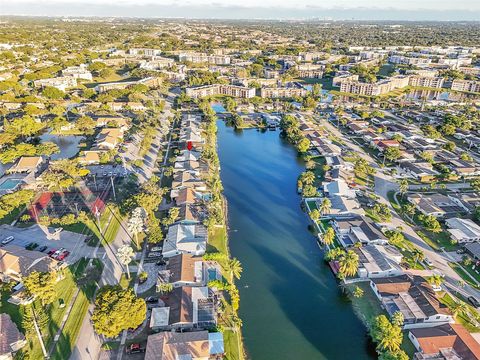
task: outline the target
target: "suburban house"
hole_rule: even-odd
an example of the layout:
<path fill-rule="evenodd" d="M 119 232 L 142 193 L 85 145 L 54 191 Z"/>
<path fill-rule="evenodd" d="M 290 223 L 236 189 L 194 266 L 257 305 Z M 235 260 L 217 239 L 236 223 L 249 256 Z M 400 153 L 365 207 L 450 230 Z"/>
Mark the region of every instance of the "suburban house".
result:
<path fill-rule="evenodd" d="M 476 241 L 480 241 L 480 226 L 471 220 L 463 218 L 450 218 L 445 221 L 445 224 L 450 228 L 446 230 L 450 233 L 451 237 L 459 243 L 471 242 Z"/>
<path fill-rule="evenodd" d="M 422 182 L 426 182 L 432 180 L 440 173 L 433 169 L 431 164 L 427 162 L 420 162 L 400 161 L 398 167 L 398 172 L 402 177 L 405 175 L 409 177 L 414 178 Z"/>
<path fill-rule="evenodd" d="M 200 152 L 192 150 L 193 151 L 186 150 L 182 150 L 176 159 L 176 162 L 189 161 L 199 161 L 200 159 Z"/>
<path fill-rule="evenodd" d="M 157 291 L 158 293 L 158 284 L 171 284 L 175 287 L 186 286 L 205 286 L 208 281 L 204 269 L 204 262 L 201 257 L 195 256 L 188 254 L 179 254 L 169 258 L 165 269 L 158 272 Z"/>
<path fill-rule="evenodd" d="M 101 154 L 105 152 L 101 150 L 86 150 L 88 151 L 84 151 L 79 155 L 78 160 L 80 164 L 87 165 L 99 164 L 101 160 Z"/>
<path fill-rule="evenodd" d="M 174 289 L 162 298 L 165 304 L 165 307 L 156 307 L 152 309 L 152 315 L 150 321 L 150 328 L 155 331 L 158 330 L 183 330 L 197 328 L 203 329 L 211 327 L 216 324 L 216 306 L 212 290 L 205 286 L 201 287 L 182 286 Z"/>
<path fill-rule="evenodd" d="M 175 224 L 169 227 L 162 251 L 163 257 L 171 257 L 180 254 L 185 253 L 193 255 L 202 255 L 206 252 L 207 230 L 203 225 L 195 224 Z"/>
<path fill-rule="evenodd" d="M 471 242 L 473 243 L 468 243 L 464 244 L 464 247 L 467 253 L 469 253 L 474 259 L 479 260 L 480 260 L 480 243 L 478 242 Z"/>
<path fill-rule="evenodd" d="M 22 333 L 18 329 L 16 325 L 12 320 L 8 314 L 4 313 L 0 313 L 0 360 L 6 360 L 13 359 L 15 353 L 26 345 L 27 341 Z"/>
<path fill-rule="evenodd" d="M 123 137 L 123 131 L 118 128 L 103 128 L 97 136 L 96 141 L 96 148 L 104 150 L 110 150 L 115 148 L 122 141 Z"/>
<path fill-rule="evenodd" d="M 446 324 L 427 328 L 416 328 L 409 331 L 408 336 L 418 352 L 414 354 L 414 359 L 419 360 L 435 359 L 458 360 L 456 359 L 480 360 L 480 345 L 470 333 L 460 324 Z"/>
<path fill-rule="evenodd" d="M 201 193 L 196 192 L 194 189 L 190 188 L 183 188 L 176 191 L 175 196 L 172 196 L 172 198 L 175 202 L 177 206 L 196 203 L 201 201 L 205 199 L 204 198 Z"/>
<path fill-rule="evenodd" d="M 219 332 L 197 331 L 180 333 L 174 332 L 162 332 L 148 336 L 145 356 L 145 360 L 199 360 L 222 359 L 225 351 L 224 348 L 223 334 Z"/>
<path fill-rule="evenodd" d="M 31 173 L 35 174 L 39 172 L 42 166 L 45 162 L 44 158 L 40 156 L 34 156 L 30 157 L 28 156 L 24 156 L 19 158 L 15 164 L 11 168 L 6 171 L 9 173 Z"/>
<path fill-rule="evenodd" d="M 332 226 L 340 242 L 344 247 L 348 247 L 352 246 L 356 243 L 360 243 L 365 245 L 372 244 L 387 244 L 388 242 L 385 236 L 375 225 L 373 221 L 363 216 L 357 216 L 343 219 L 336 218 L 331 221 Z"/>
<path fill-rule="evenodd" d="M 180 205 L 179 215 L 176 220 L 178 223 L 185 224 L 202 224 L 207 217 L 207 210 L 204 204 L 195 203 L 193 204 L 186 204 Z"/>
<path fill-rule="evenodd" d="M 414 194 L 409 194 L 407 198 L 409 202 L 415 205 L 418 211 L 425 215 L 432 215 L 438 218 L 443 217 L 455 215 L 459 213 L 463 213 L 464 209 L 458 205 L 449 197 L 442 194 L 437 193 L 431 194 L 421 194 L 418 193 Z"/>
<path fill-rule="evenodd" d="M 359 261 L 358 276 L 361 278 L 372 278 L 396 276 L 402 275 L 403 271 L 399 265 L 402 260 L 402 254 L 392 246 L 386 245 L 385 246 L 379 245 L 366 245 L 359 247 L 352 247 L 353 251 L 359 256 Z"/>
<path fill-rule="evenodd" d="M 193 174 L 189 172 L 185 171 L 175 174 L 174 174 L 172 182 L 172 189 L 182 188 L 185 187 L 194 189 L 200 191 L 205 191 L 207 188 L 205 183 L 198 173 L 197 174 Z"/>
<path fill-rule="evenodd" d="M 323 185 L 323 191 L 325 196 L 328 197 L 337 196 L 341 196 L 350 199 L 355 199 L 356 195 L 355 190 L 350 189 L 347 183 L 344 180 L 340 179 L 330 182 L 325 182 L 321 185 Z"/>
<path fill-rule="evenodd" d="M 418 276 L 411 277 L 407 275 L 402 275 L 391 277 L 370 279 L 370 285 L 376 295 L 390 316 L 399 311 L 404 315 L 404 328 L 408 329 L 420 327 L 428 327 L 455 322 L 453 317 L 447 306 L 441 303 L 436 297 L 435 293 L 432 288 L 422 277 Z"/>
<path fill-rule="evenodd" d="M 470 212 L 474 211 L 476 207 L 480 206 L 480 193 L 478 192 L 463 192 L 458 194 L 452 195 L 448 195 L 449 198 L 456 204 L 465 210 L 465 211 L 470 213 Z"/>
<path fill-rule="evenodd" d="M 14 245 L 6 245 L 0 248 L 0 280 L 4 282 L 9 282 L 10 280 L 19 281 L 25 276 L 28 276 L 32 271 L 47 272 L 58 270 L 58 262 L 41 252 L 26 250 L 22 247 Z"/>
<path fill-rule="evenodd" d="M 447 166 L 458 175 L 462 177 L 467 177 L 476 176 L 480 175 L 480 166 L 478 166 L 475 162 L 467 161 L 459 159 L 450 159 Z"/>

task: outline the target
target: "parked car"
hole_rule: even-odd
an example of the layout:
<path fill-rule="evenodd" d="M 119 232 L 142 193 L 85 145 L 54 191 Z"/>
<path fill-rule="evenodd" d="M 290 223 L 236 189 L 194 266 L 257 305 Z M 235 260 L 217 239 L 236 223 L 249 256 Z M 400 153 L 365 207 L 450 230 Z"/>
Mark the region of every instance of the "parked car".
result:
<path fill-rule="evenodd" d="M 145 297 L 145 302 L 150 303 L 154 303 L 158 302 L 158 298 L 153 297 L 155 296 L 150 296 L 146 298 Z"/>
<path fill-rule="evenodd" d="M 14 240 L 14 237 L 13 236 L 9 236 L 7 237 L 3 240 L 2 240 L 1 244 L 4 245 L 8 244 L 9 243 Z"/>
<path fill-rule="evenodd" d="M 476 308 L 479 308 L 480 307 L 480 303 L 474 296 L 470 296 L 466 299 Z"/>
<path fill-rule="evenodd" d="M 60 248 L 54 252 L 51 256 L 53 257 L 57 257 L 59 255 L 64 251 L 67 249 L 64 248 Z"/>
<path fill-rule="evenodd" d="M 34 242 L 31 242 L 25 246 L 25 249 L 28 250 L 33 250 L 39 246 L 39 244 Z"/>
<path fill-rule="evenodd" d="M 155 246 L 151 248 L 150 251 L 153 252 L 157 252 L 162 251 L 162 247 L 160 246 Z"/>
<path fill-rule="evenodd" d="M 458 249 L 456 252 L 456 253 L 461 254 L 465 253 L 465 249 Z"/>
<path fill-rule="evenodd" d="M 48 247 L 44 245 L 45 246 L 41 246 L 41 247 L 37 249 L 37 251 L 42 252 L 44 252 Z"/>
<path fill-rule="evenodd" d="M 50 250 L 47 254 L 49 256 L 53 256 L 57 250 L 58 249 L 54 249 Z"/>
<path fill-rule="evenodd" d="M 438 292 L 443 291 L 443 288 L 439 285 L 432 284 L 432 287 L 433 291 Z"/>
<path fill-rule="evenodd" d="M 132 343 L 126 350 L 126 351 L 128 354 L 141 353 L 145 352 L 145 349 L 141 348 L 141 345 L 137 343 Z"/>
<path fill-rule="evenodd" d="M 161 252 L 150 252 L 148 255 L 149 258 L 160 257 L 162 256 Z"/>
<path fill-rule="evenodd" d="M 160 266 L 164 266 L 168 263 L 166 261 L 162 259 L 162 260 L 157 261 L 155 264 L 155 265 Z"/>
<path fill-rule="evenodd" d="M 429 266 L 433 266 L 433 262 L 427 258 L 425 258 L 424 262 Z"/>
<path fill-rule="evenodd" d="M 55 260 L 62 261 L 71 253 L 69 251 L 65 251 L 63 252 L 55 258 L 57 259 Z"/>

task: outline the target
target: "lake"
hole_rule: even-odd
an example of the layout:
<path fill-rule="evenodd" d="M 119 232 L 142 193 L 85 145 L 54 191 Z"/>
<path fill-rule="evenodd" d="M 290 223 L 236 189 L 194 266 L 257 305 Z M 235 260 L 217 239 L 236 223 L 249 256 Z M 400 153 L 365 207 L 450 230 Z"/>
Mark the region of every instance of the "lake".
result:
<path fill-rule="evenodd" d="M 51 160 L 56 160 L 70 158 L 74 157 L 79 151 L 79 144 L 84 137 L 80 136 L 71 135 L 65 136 L 55 135 L 47 132 L 39 136 L 42 143 L 47 142 L 52 142 L 56 144 L 59 148 L 60 152 L 51 155 Z"/>
<path fill-rule="evenodd" d="M 221 166 L 221 176 L 228 205 L 230 248 L 232 255 L 241 261 L 244 269 L 241 279 L 237 283 L 241 294 L 240 315 L 243 321 L 243 332 L 247 353 L 251 359 L 308 359 L 363 360 L 376 358 L 375 352 L 369 340 L 365 327 L 354 313 L 350 301 L 342 293 L 333 275 L 323 261 L 323 255 L 316 242 L 315 238 L 308 230 L 309 221 L 300 208 L 301 197 L 296 193 L 297 176 L 304 170 L 304 164 L 297 156 L 296 150 L 281 138 L 278 131 L 259 132 L 254 129 L 238 132 L 218 121 L 218 149 Z"/>

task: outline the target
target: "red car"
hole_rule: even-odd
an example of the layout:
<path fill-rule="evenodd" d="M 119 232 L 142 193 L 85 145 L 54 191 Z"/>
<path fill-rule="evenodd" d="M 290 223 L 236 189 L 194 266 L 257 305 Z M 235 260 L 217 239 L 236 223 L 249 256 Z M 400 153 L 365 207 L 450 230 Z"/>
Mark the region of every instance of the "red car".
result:
<path fill-rule="evenodd" d="M 63 261 L 70 253 L 69 251 L 65 251 L 63 252 L 59 255 L 57 256 L 56 260 L 61 261 Z"/>

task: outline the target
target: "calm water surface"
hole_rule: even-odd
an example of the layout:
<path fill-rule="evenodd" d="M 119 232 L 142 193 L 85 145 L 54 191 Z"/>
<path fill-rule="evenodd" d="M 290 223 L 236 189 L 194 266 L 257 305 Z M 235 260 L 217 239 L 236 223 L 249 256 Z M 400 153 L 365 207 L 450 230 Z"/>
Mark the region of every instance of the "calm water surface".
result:
<path fill-rule="evenodd" d="M 308 228 L 307 218 L 300 208 L 300 198 L 296 193 L 297 176 L 304 170 L 303 163 L 297 159 L 296 151 L 279 137 L 279 132 L 248 130 L 239 133 L 219 122 L 218 143 L 221 166 L 221 176 L 229 206 L 230 244 L 232 255 L 241 261 L 244 269 L 241 280 L 237 284 L 241 293 L 240 314 L 244 324 L 243 331 L 247 351 L 251 359 L 313 359 L 360 360 L 376 358 L 367 337 L 365 328 L 355 315 L 349 302 L 341 293 L 333 276 L 323 262 L 323 256 Z"/>

